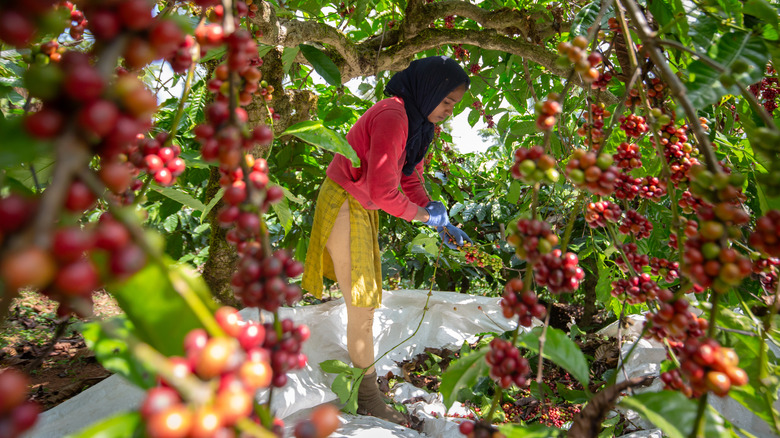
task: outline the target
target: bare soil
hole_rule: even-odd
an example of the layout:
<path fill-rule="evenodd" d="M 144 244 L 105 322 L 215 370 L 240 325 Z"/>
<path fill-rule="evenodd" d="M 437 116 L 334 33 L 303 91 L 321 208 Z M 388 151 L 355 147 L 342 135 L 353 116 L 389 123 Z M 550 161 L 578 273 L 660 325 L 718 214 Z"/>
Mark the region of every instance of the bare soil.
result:
<path fill-rule="evenodd" d="M 31 382 L 30 391 L 30 399 L 38 402 L 43 410 L 48 410 L 112 375 L 97 362 L 93 353 L 86 346 L 83 338 L 76 328 L 79 322 L 89 321 L 73 317 L 63 325 L 63 335 L 52 345 L 54 335 L 60 325 L 56 315 L 57 303 L 39 294 L 32 292 L 25 292 L 12 303 L 9 317 L 0 331 L 0 370 L 12 367 L 24 372 L 29 376 Z M 108 293 L 101 291 L 93 294 L 94 308 L 94 315 L 90 320 L 110 317 L 122 313 L 116 302 Z"/>

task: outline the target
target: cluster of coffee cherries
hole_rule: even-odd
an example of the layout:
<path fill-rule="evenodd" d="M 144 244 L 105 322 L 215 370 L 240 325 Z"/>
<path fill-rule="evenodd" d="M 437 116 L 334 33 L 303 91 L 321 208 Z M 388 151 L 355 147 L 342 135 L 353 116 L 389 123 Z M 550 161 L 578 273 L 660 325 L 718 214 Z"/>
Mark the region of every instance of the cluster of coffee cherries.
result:
<path fill-rule="evenodd" d="M 634 272 L 642 272 L 644 266 L 649 265 L 649 256 L 639 253 L 636 243 L 631 242 L 623 245 L 619 245 L 620 250 L 625 257 L 625 259 L 619 255 L 616 259 L 615 262 L 622 271 L 630 273 L 632 268 Z M 628 261 L 628 266 L 626 263 L 626 258 Z M 631 268 L 628 267 L 630 264 Z"/>
<path fill-rule="evenodd" d="M 599 72 L 599 77 L 595 81 L 591 83 L 591 88 L 595 90 L 606 91 L 607 87 L 613 76 L 610 71 L 605 71 L 605 69 L 601 69 Z"/>
<path fill-rule="evenodd" d="M 603 196 L 610 196 L 615 190 L 615 183 L 621 171 L 613 165 L 614 160 L 611 155 L 605 154 L 598 155 L 595 151 L 575 150 L 566 166 L 567 175 L 570 181 L 578 188 L 587 190 L 593 194 Z"/>
<path fill-rule="evenodd" d="M 756 222 L 755 231 L 751 234 L 749 242 L 756 249 L 771 257 L 780 257 L 780 211 L 776 210 L 771 210 L 765 215 L 759 218 Z"/>
<path fill-rule="evenodd" d="M 690 171 L 691 183 L 690 189 L 693 195 L 703 200 L 701 204 L 697 206 L 696 213 L 703 220 L 716 220 L 727 225 L 744 225 L 751 219 L 743 206 L 746 197 L 742 192 L 742 186 L 745 180 L 743 175 L 737 174 L 729 174 L 722 172 L 715 174 L 700 165 L 692 166 Z"/>
<path fill-rule="evenodd" d="M 585 218 L 587 224 L 593 228 L 604 227 L 609 223 L 614 223 L 621 219 L 622 211 L 620 206 L 614 203 L 607 201 L 590 202 L 586 205 Z"/>
<path fill-rule="evenodd" d="M 60 45 L 56 38 L 42 43 L 30 46 L 30 53 L 23 55 L 22 60 L 29 64 L 35 64 L 44 65 L 50 63 L 56 63 L 60 61 L 62 55 L 65 51 L 64 47 Z"/>
<path fill-rule="evenodd" d="M 666 183 L 658 178 L 653 176 L 648 175 L 641 179 L 639 186 L 639 196 L 645 199 L 657 201 L 661 199 L 666 193 Z"/>
<path fill-rule="evenodd" d="M 469 438 L 506 438 L 506 435 L 500 432 L 496 427 L 485 421 L 479 421 L 475 422 L 467 420 L 459 424 L 459 432 Z"/>
<path fill-rule="evenodd" d="M 107 5 L 105 1 L 89 0 L 79 3 L 83 11 L 83 15 L 88 21 L 89 29 L 96 39 L 102 42 L 109 43 L 121 35 L 127 39 L 123 53 L 125 64 L 132 70 L 139 69 L 157 59 L 173 57 L 181 45 L 185 43 L 185 34 L 176 21 L 165 17 L 153 15 L 152 10 L 154 6 L 153 2 L 146 0 L 124 0 L 116 4 Z"/>
<path fill-rule="evenodd" d="M 503 264 L 499 256 L 489 254 L 483 251 L 478 247 L 468 242 L 464 242 L 464 244 L 461 248 L 466 262 L 476 265 L 481 268 L 489 268 L 496 272 L 500 271 L 503 267 Z"/>
<path fill-rule="evenodd" d="M 767 64 L 765 74 L 761 81 L 749 86 L 748 90 L 758 98 L 762 99 L 762 104 L 768 113 L 771 114 L 778 108 L 778 97 L 780 94 L 780 81 L 778 81 L 775 69 L 771 64 Z"/>
<path fill-rule="evenodd" d="M 685 189 L 687 190 L 682 191 L 678 204 L 681 208 L 684 213 L 691 214 L 700 209 L 705 202 L 701 199 L 693 195 L 689 189 Z"/>
<path fill-rule="evenodd" d="M 613 158 L 617 167 L 625 171 L 630 171 L 631 169 L 640 168 L 642 165 L 641 156 L 641 152 L 638 144 L 622 142 L 617 146 L 617 152 L 613 154 Z"/>
<path fill-rule="evenodd" d="M 120 76 L 112 88 L 90 62 L 89 56 L 83 53 L 70 51 L 64 54 L 58 65 L 34 66 L 25 74 L 25 82 L 32 96 L 42 99 L 43 105 L 40 110 L 27 116 L 24 123 L 29 133 L 38 138 L 50 139 L 60 136 L 64 131 L 69 119 L 74 116 L 79 133 L 88 144 L 96 145 L 98 152 L 111 157 L 116 156 L 141 133 L 146 132 L 151 126 L 151 115 L 157 108 L 156 98 L 138 79 L 130 76 Z"/>
<path fill-rule="evenodd" d="M 177 145 L 165 146 L 168 137 L 167 133 L 162 133 L 153 138 L 141 140 L 139 150 L 140 154 L 131 154 L 131 162 L 138 167 L 154 177 L 154 180 L 160 185 L 165 186 L 169 186 L 173 184 L 178 176 L 184 172 L 185 168 L 185 161 L 179 156 L 182 149 Z"/>
<path fill-rule="evenodd" d="M 106 272 L 116 278 L 124 278 L 140 270 L 146 264 L 146 255 L 132 240 L 128 230 L 108 214 L 104 214 L 94 228 L 82 228 L 78 226 L 62 226 L 53 231 L 50 247 L 46 249 L 36 246 L 26 246 L 11 251 L 0 262 L 0 270 L 7 289 L 12 291 L 27 287 L 38 289 L 42 293 L 59 302 L 58 315 L 66 315 L 73 311 L 81 315 L 90 315 L 92 308 L 92 292 L 101 286 L 100 272 L 94 260 L 106 258 Z M 0 229 L 4 238 L 23 230 L 35 213 L 37 200 L 29 200 L 15 193 L 0 199 L 0 212 L 4 218 L 0 221 Z M 71 211 L 81 215 L 95 200 L 95 196 L 81 183 L 71 185 L 84 193 L 76 194 L 70 193 L 70 203 Z M 76 196 L 80 197 L 79 201 L 73 200 Z"/>
<path fill-rule="evenodd" d="M 689 339 L 694 339 L 704 335 L 708 327 L 707 319 L 697 317 L 691 310 L 688 300 L 681 298 L 675 300 L 672 294 L 666 289 L 661 289 L 658 294 L 658 309 L 654 312 L 647 312 L 646 317 L 648 328 L 645 337 L 662 342 L 666 339 L 674 346 L 682 345 Z"/>
<path fill-rule="evenodd" d="M 547 287 L 551 294 L 573 293 L 579 286 L 585 275 L 584 270 L 578 264 L 578 258 L 576 254 L 569 252 L 563 255 L 561 249 L 554 249 L 549 253 L 542 255 L 536 264 L 534 264 L 534 278 L 539 285 Z"/>
<path fill-rule="evenodd" d="M 536 120 L 536 126 L 539 130 L 546 131 L 552 128 L 557 123 L 557 119 L 562 110 L 562 107 L 559 101 L 560 96 L 556 93 L 551 93 L 547 96 L 547 100 L 537 102 L 535 106 Z"/>
<path fill-rule="evenodd" d="M 638 240 L 649 237 L 653 229 L 653 224 L 644 216 L 634 210 L 628 210 L 625 215 L 619 227 L 619 231 L 623 234 L 629 234 Z"/>
<path fill-rule="evenodd" d="M 637 88 L 633 88 L 629 90 L 626 96 L 625 105 L 629 108 L 633 108 L 642 104 L 639 90 Z"/>
<path fill-rule="evenodd" d="M 550 252 L 559 242 L 558 236 L 552 232 L 550 225 L 544 221 L 525 219 L 519 219 L 511 230 L 506 240 L 514 246 L 517 256 L 525 260 L 532 262 L 538 260 L 541 256 Z"/>
<path fill-rule="evenodd" d="M 559 175 L 558 171 L 555 169 L 556 163 L 555 159 L 545 153 L 541 146 L 536 145 L 529 148 L 518 148 L 514 154 L 515 162 L 511 168 L 511 172 L 513 177 L 527 184 L 532 185 L 538 182 L 544 182 L 553 183 L 557 182 Z"/>
<path fill-rule="evenodd" d="M 523 281 L 519 278 L 514 278 L 506 283 L 503 296 L 500 302 L 503 314 L 508 319 L 518 316 L 520 325 L 526 327 L 531 327 L 532 323 L 532 318 L 543 319 L 546 315 L 546 310 L 545 306 L 538 302 L 537 294 L 530 290 L 524 290 L 524 286 Z"/>
<path fill-rule="evenodd" d="M 490 343 L 490 349 L 486 355 L 486 361 L 491 367 L 489 374 L 502 388 L 506 389 L 513 385 L 513 384 L 521 388 L 527 385 L 528 381 L 527 377 L 530 372 L 530 367 L 526 358 L 521 356 L 519 349 L 509 341 L 499 338 L 494 338 Z"/>
<path fill-rule="evenodd" d="M 232 277 L 231 284 L 235 294 L 245 306 L 262 308 L 274 313 L 282 304 L 292 305 L 301 298 L 301 291 L 299 285 L 289 284 L 289 279 L 301 275 L 303 271 L 303 265 L 290 257 L 289 253 L 285 250 L 278 250 L 271 254 L 266 254 L 259 244 L 253 243 L 243 243 L 237 270 Z"/>
<path fill-rule="evenodd" d="M 614 195 L 617 199 L 622 200 L 630 201 L 634 199 L 639 195 L 640 189 L 640 184 L 642 183 L 642 179 L 633 177 L 625 171 L 620 173 L 615 181 L 615 190 Z"/>
<path fill-rule="evenodd" d="M 739 285 L 743 279 L 751 273 L 752 267 L 750 260 L 742 255 L 733 248 L 723 245 L 721 238 L 725 238 L 723 226 L 717 222 L 710 221 L 702 224 L 699 235 L 687 239 L 685 243 L 683 258 L 684 263 L 681 268 L 681 272 L 689 276 L 695 283 L 704 288 L 711 287 L 715 292 L 725 293 L 732 287 Z"/>
<path fill-rule="evenodd" d="M 0 389 L 2 389 L 2 394 L 0 397 L 0 436 L 11 438 L 15 438 L 21 436 L 23 432 L 31 428 L 37 420 L 40 409 L 37 403 L 31 401 L 27 401 L 27 395 L 29 383 L 29 379 L 22 373 L 12 368 L 7 368 L 4 370 L 0 371 Z"/>
<path fill-rule="evenodd" d="M 620 129 L 624 131 L 627 137 L 639 138 L 640 137 L 649 130 L 644 117 L 636 115 L 632 113 L 627 116 L 620 116 L 619 120 L 620 122 Z"/>
<path fill-rule="evenodd" d="M 480 115 L 483 117 L 488 128 L 492 128 L 495 126 L 495 122 L 493 121 L 493 117 L 491 114 L 487 114 L 485 110 L 481 101 L 477 100 L 471 105 L 474 109 L 479 111 Z"/>
<path fill-rule="evenodd" d="M 598 79 L 600 74 L 596 67 L 602 62 L 602 55 L 597 52 L 587 53 L 588 41 L 584 36 L 578 36 L 573 39 L 571 43 L 565 42 L 559 43 L 557 48 L 559 54 L 558 65 L 565 67 L 574 64 L 575 71 L 580 74 L 583 80 L 588 83 L 592 83 Z"/>
<path fill-rule="evenodd" d="M 462 44 L 457 44 L 459 45 L 455 45 L 451 46 L 451 47 L 453 51 L 453 59 L 459 60 L 460 61 L 464 61 L 470 58 L 470 52 L 466 49 L 462 47 Z"/>
<path fill-rule="evenodd" d="M 693 155 L 698 154 L 698 150 L 693 147 L 688 141 L 687 132 L 687 125 L 676 127 L 673 120 L 661 128 L 660 139 L 666 160 L 669 165 L 671 179 L 675 185 L 683 181 L 687 181 L 690 169 L 700 161 Z M 654 138 L 651 138 L 651 142 L 655 142 Z"/>
<path fill-rule="evenodd" d="M 283 386 L 286 381 L 286 370 L 305 366 L 306 358 L 300 351 L 300 344 L 310 337 L 307 326 L 295 327 L 291 320 L 281 320 L 282 338 L 278 337 L 273 323 L 262 324 L 243 320 L 236 309 L 222 306 L 214 316 L 225 336 L 210 336 L 204 329 L 195 329 L 188 333 L 184 341 L 185 357 L 173 357 L 168 360 L 173 374 L 166 380 L 161 378 L 161 385 L 149 390 L 140 408 L 140 412 L 146 423 L 146 431 L 150 437 L 181 437 L 234 436 L 233 429 L 239 420 L 252 416 L 254 405 L 253 399 L 255 391 L 272 385 Z M 188 392 L 180 392 L 178 385 L 187 379 L 207 387 L 210 395 L 204 400 L 185 400 L 182 396 Z"/>
<path fill-rule="evenodd" d="M 650 262 L 651 274 L 662 277 L 669 284 L 679 277 L 679 262 L 673 262 L 667 259 L 655 257 L 651 257 Z"/>
<path fill-rule="evenodd" d="M 692 219 L 687 219 L 683 225 L 683 231 L 685 238 L 689 238 L 697 235 L 698 231 L 699 223 Z M 668 244 L 669 248 L 678 249 L 678 238 L 676 232 L 672 231 L 670 234 L 670 238 Z"/>
<path fill-rule="evenodd" d="M 273 100 L 273 95 L 274 87 L 262 80 L 262 74 L 256 66 L 244 64 L 244 68 L 239 67 L 237 70 L 241 81 L 239 85 L 237 94 L 239 104 L 243 106 L 249 105 L 252 101 L 253 97 L 260 96 L 267 101 Z M 207 83 L 210 92 L 216 93 L 224 98 L 228 97 L 229 91 L 229 76 L 230 68 L 228 64 L 221 64 L 214 70 L 214 78 Z M 239 31 L 239 37 L 232 38 L 228 38 L 228 41 L 236 45 L 243 45 L 244 49 L 236 48 L 244 56 L 249 56 L 249 51 L 252 50 L 251 44 L 240 39 L 249 35 Z"/>
<path fill-rule="evenodd" d="M 611 114 L 603 103 L 591 104 L 590 111 L 590 117 L 593 123 L 590 123 L 586 120 L 577 132 L 579 136 L 584 137 L 584 144 L 592 147 L 590 148 L 596 151 L 600 150 L 604 137 L 603 129 L 604 123 L 604 118 L 607 117 Z"/>
<path fill-rule="evenodd" d="M 657 298 L 661 289 L 659 285 L 646 273 L 642 273 L 637 276 L 626 279 L 620 279 L 612 282 L 612 296 L 619 297 L 625 294 L 628 304 L 637 304 L 644 303 Z"/>
<path fill-rule="evenodd" d="M 4 2 L 0 9 L 0 40 L 12 46 L 19 48 L 27 46 L 39 35 L 56 32 L 61 32 L 64 27 L 65 20 L 70 19 L 70 11 L 67 4 L 71 2 L 59 2 L 55 0 L 38 0 L 30 2 Z M 53 8 L 60 3 L 60 8 Z M 58 25 L 62 26 L 57 29 Z"/>
<path fill-rule="evenodd" d="M 648 98 L 653 99 L 657 102 L 663 102 L 665 99 L 666 92 L 668 88 L 661 80 L 660 78 L 655 77 L 650 79 L 650 81 L 647 85 L 647 94 Z"/>
<path fill-rule="evenodd" d="M 662 373 L 661 378 L 668 388 L 679 390 L 689 398 L 697 398 L 705 393 L 710 392 L 720 397 L 725 397 L 733 386 L 742 386 L 748 383 L 747 373 L 739 367 L 739 358 L 734 350 L 720 345 L 716 340 L 709 338 L 689 339 L 682 347 L 676 349 L 681 368 Z"/>

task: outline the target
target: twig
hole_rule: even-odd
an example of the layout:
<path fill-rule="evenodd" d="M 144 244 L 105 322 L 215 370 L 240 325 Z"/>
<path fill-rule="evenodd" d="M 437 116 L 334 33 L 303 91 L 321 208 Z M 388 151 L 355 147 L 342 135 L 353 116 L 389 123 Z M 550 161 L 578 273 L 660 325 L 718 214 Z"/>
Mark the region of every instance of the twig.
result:
<path fill-rule="evenodd" d="M 36 193 L 40 193 L 42 192 L 42 188 L 41 187 L 33 164 L 31 163 L 29 167 L 34 184 L 36 188 Z"/>

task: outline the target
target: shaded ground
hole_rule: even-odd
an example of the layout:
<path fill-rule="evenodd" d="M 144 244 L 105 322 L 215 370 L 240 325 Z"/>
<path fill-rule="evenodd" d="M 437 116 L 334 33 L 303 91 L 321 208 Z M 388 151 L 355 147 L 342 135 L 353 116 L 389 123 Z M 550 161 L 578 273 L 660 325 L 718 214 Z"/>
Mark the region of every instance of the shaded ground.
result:
<path fill-rule="evenodd" d="M 96 361 L 93 353 L 87 349 L 83 338 L 77 330 L 78 324 L 87 320 L 71 318 L 63 328 L 64 334 L 52 348 L 51 341 L 59 325 L 56 314 L 57 303 L 37 293 L 25 292 L 12 304 L 8 319 L 0 331 L 0 370 L 10 367 L 17 368 L 29 375 L 31 382 L 31 399 L 38 402 L 44 411 L 51 408 L 106 378 L 111 374 Z M 122 312 L 111 296 L 104 292 L 97 292 L 93 295 L 95 318 L 109 317 Z"/>

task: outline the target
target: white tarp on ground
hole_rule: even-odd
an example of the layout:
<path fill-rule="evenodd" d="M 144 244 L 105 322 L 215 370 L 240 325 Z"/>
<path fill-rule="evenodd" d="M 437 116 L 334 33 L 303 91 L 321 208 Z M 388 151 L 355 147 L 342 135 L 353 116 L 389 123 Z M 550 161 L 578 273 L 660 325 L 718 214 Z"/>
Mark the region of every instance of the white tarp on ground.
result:
<path fill-rule="evenodd" d="M 280 316 L 311 327 L 311 338 L 302 346 L 309 362 L 306 368 L 290 374 L 290 381 L 284 388 L 273 390 L 272 407 L 276 415 L 292 426 L 297 418 L 303 417 L 310 408 L 337 398 L 330 388 L 335 375 L 322 372 L 318 364 L 324 360 L 335 359 L 350 363 L 346 347 L 346 310 L 341 299 L 318 305 L 280 309 Z M 391 371 L 400 374 L 400 369 L 395 362 L 409 359 L 422 352 L 427 347 L 458 349 L 464 341 L 473 342 L 479 332 L 501 332 L 514 328 L 514 323 L 506 320 L 502 315 L 497 298 L 478 297 L 451 292 L 434 292 L 429 303 L 429 309 L 417 335 L 377 362 L 377 373 L 381 375 Z M 112 376 L 73 398 L 42 414 L 37 425 L 26 437 L 36 438 L 65 436 L 110 415 L 136 408 L 143 398 L 143 392 L 117 376 Z M 384 291 L 383 306 L 375 312 L 374 331 L 377 356 L 393 347 L 412 333 L 420 321 L 428 291 Z M 341 415 L 344 425 L 335 436 L 408 437 L 420 436 L 417 432 L 373 417 Z M 444 408 L 440 395 L 432 394 L 429 406 L 421 402 L 408 406 L 411 412 L 428 411 L 426 418 L 434 419 L 430 412 L 442 413 Z M 431 436 L 453 436 L 447 430 L 456 423 L 436 425 L 432 421 L 427 427 Z M 245 309 L 241 312 L 245 319 L 260 319 L 257 309 Z M 404 394 L 399 387 L 397 399 L 408 399 L 408 387 Z M 450 412 L 466 413 L 457 404 Z"/>
<path fill-rule="evenodd" d="M 323 403 L 336 401 L 336 395 L 329 389 L 335 375 L 322 372 L 318 364 L 324 360 L 337 359 L 349 363 L 346 347 L 346 312 L 342 299 L 318 305 L 280 309 L 280 315 L 310 327 L 312 335 L 303 348 L 310 361 L 305 369 L 291 373 L 289 382 L 284 388 L 274 390 L 272 405 L 275 415 L 285 420 L 287 434 L 292 437 L 292 430 L 298 419 L 306 418 L 312 408 Z M 478 334 L 484 332 L 500 332 L 514 328 L 514 323 L 503 318 L 497 298 L 478 297 L 450 292 L 434 292 L 424 321 L 417 334 L 377 363 L 377 372 L 381 375 L 391 371 L 402 374 L 395 362 L 413 358 L 427 347 L 458 349 L 464 341 L 473 342 Z M 44 438 L 65 436 L 110 415 L 136 408 L 143 398 L 143 392 L 118 376 L 112 376 L 73 398 L 42 414 L 36 427 L 25 436 L 31 438 Z M 430 394 L 409 384 L 402 384 L 394 388 L 393 397 L 399 403 L 415 398 L 415 403 L 406 404 L 409 411 L 425 419 L 423 434 L 373 417 L 341 414 L 342 427 L 332 436 L 339 437 L 458 437 L 457 418 L 444 418 L 445 410 L 441 394 Z M 426 291 L 385 291 L 382 307 L 376 310 L 374 328 L 377 355 L 382 354 L 410 335 L 418 325 L 427 295 Z M 649 346 L 638 349 L 627 366 L 630 375 L 656 374 L 665 355 Z M 456 402 L 446 414 L 464 416 L 469 412 Z M 245 309 L 241 312 L 245 319 L 257 320 L 260 316 L 256 309 Z M 649 431 L 632 437 L 656 437 L 659 431 Z M 261 400 L 266 396 L 259 394 Z"/>

